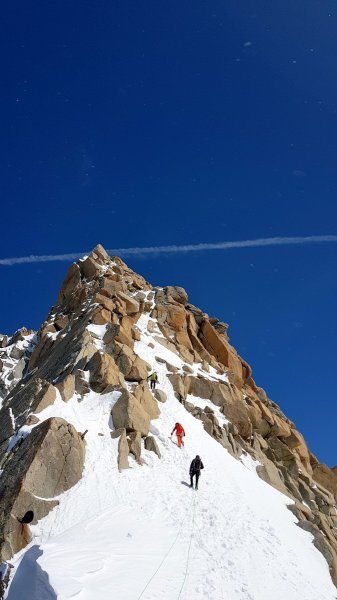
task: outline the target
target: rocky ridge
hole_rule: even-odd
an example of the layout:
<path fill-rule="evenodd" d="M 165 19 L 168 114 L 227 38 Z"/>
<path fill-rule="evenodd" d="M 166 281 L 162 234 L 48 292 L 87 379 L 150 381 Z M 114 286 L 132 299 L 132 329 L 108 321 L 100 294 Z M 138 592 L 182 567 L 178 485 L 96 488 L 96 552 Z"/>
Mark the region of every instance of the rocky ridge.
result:
<path fill-rule="evenodd" d="M 23 327 L 16 331 L 10 338 L 6 335 L 0 334 L 0 402 L 16 384 L 24 376 L 26 367 L 36 342 L 36 336 L 34 332 Z"/>
<path fill-rule="evenodd" d="M 337 473 L 315 459 L 295 426 L 255 383 L 250 366 L 236 352 L 229 342 L 226 325 L 189 303 L 186 292 L 179 287 L 154 288 L 117 257 L 110 258 L 101 246 L 97 246 L 90 255 L 70 267 L 55 304 L 36 336 L 29 332 L 19 334 L 30 342 L 18 352 L 14 350 L 23 339 L 1 337 L 0 364 L 3 404 L 0 414 L 0 466 L 1 470 L 0 513 L 0 541 L 1 561 L 7 561 L 29 541 L 29 527 L 20 525 L 16 518 L 29 509 L 34 509 L 35 520 L 43 518 L 58 502 L 57 496 L 81 480 L 85 457 L 85 431 L 79 432 L 65 420 L 53 418 L 40 421 L 39 414 L 59 398 L 65 403 L 75 396 L 79 403 L 90 390 L 103 394 L 118 392 L 118 398 L 111 410 L 113 427 L 111 437 L 118 440 L 118 465 L 120 470 L 129 467 L 129 453 L 142 465 L 142 447 L 161 455 L 155 437 L 149 434 L 151 421 L 159 415 L 161 403 L 167 400 L 160 388 L 152 395 L 146 383 L 151 368 L 137 350 L 141 335 L 137 324 L 142 319 L 155 342 L 168 350 L 179 360 L 165 363 L 176 398 L 197 419 L 202 421 L 205 431 L 238 459 L 246 453 L 259 463 L 256 469 L 260 477 L 289 497 L 289 508 L 296 514 L 299 526 L 313 534 L 315 544 L 328 561 L 333 580 L 337 584 Z M 9 378 L 8 359 L 23 361 L 13 377 Z M 158 364 L 165 361 L 157 355 Z"/>

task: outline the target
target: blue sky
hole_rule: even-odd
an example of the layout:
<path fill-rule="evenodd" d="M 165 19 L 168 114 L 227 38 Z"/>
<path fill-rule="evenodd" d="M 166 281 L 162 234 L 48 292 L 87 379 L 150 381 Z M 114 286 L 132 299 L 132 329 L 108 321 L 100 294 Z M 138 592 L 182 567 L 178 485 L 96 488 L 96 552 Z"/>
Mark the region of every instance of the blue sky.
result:
<path fill-rule="evenodd" d="M 336 235 L 337 159 L 337 87 L 335 83 L 337 62 L 336 3 L 307 0 L 206 1 L 67 1 L 23 3 L 13 0 L 3 2 L 0 43 L 2 60 L 0 183 L 2 226 L 0 258 L 87 251 L 100 241 L 106 248 L 176 245 L 285 236 Z M 252 366 L 256 380 L 282 408 L 304 434 L 314 454 L 330 465 L 337 463 L 335 382 L 336 362 L 336 244 L 256 248 L 127 258 L 127 262 L 155 285 L 176 284 L 186 288 L 193 303 L 230 324 L 231 342 Z M 68 265 L 67 261 L 1 266 L 0 331 L 10 333 L 23 324 L 37 329 L 54 301 Z"/>

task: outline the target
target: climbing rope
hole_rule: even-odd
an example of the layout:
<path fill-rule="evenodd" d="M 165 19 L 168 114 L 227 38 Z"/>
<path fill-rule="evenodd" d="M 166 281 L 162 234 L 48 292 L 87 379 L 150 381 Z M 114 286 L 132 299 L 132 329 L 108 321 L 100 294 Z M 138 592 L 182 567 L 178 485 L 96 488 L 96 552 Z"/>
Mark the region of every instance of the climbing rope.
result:
<path fill-rule="evenodd" d="M 189 511 L 187 511 L 180 525 L 179 529 L 175 538 L 173 542 L 164 556 L 162 560 L 153 574 L 137 598 L 137 600 L 140 600 L 147 589 L 157 574 L 169 555 L 171 551 L 175 545 L 182 530 L 184 524 L 186 520 L 189 513 Z M 194 497 L 193 520 L 194 518 L 195 499 Z"/>
<path fill-rule="evenodd" d="M 194 531 L 195 518 L 196 498 L 196 494 L 194 494 L 193 510 L 192 521 L 191 533 L 188 550 L 186 563 L 185 572 L 182 584 L 179 592 L 178 599 L 179 600 L 180 600 L 183 589 L 185 585 L 188 573 L 188 570 L 190 558 L 190 554 L 192 543 Z"/>

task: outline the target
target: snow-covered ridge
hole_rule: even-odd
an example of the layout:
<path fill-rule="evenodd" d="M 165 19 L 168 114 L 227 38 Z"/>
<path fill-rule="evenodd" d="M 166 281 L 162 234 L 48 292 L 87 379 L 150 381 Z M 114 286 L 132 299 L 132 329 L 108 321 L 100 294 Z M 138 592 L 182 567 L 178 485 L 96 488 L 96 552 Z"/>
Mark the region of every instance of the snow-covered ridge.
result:
<path fill-rule="evenodd" d="M 19 330 L 10 338 L 3 336 L 0 341 L 0 408 L 3 399 L 22 377 L 28 361 L 36 343 L 36 334 L 23 328 Z"/>
<path fill-rule="evenodd" d="M 141 468 L 130 454 L 130 469 L 121 473 L 117 470 L 118 439 L 110 437 L 113 430 L 110 412 L 120 393 L 97 394 L 92 391 L 82 399 L 75 395 L 65 404 L 57 394 L 56 402 L 37 415 L 41 421 L 54 416 L 61 417 L 75 426 L 78 431 L 88 430 L 86 437 L 86 459 L 83 477 L 77 485 L 57 498 L 60 504 L 33 528 L 33 542 L 13 560 L 15 568 L 6 600 L 43 600 L 81 598 L 85 600 L 103 600 L 112 595 L 120 600 L 205 600 L 270 600 L 334 600 L 337 592 L 331 581 L 326 561 L 311 543 L 311 535 L 296 527 L 296 518 L 285 508 L 290 500 L 258 478 L 249 459 L 245 458 L 242 464 L 229 455 L 178 402 L 168 376 L 169 372 L 164 361 L 182 370 L 184 362 L 154 339 L 158 334 L 156 323 L 152 335 L 148 331 L 149 315 L 143 314 L 137 322 L 140 338 L 134 350 L 158 372 L 159 388 L 167 394 L 167 400 L 161 407 L 161 415 L 151 424 L 151 434 L 155 437 L 162 456 L 161 460 L 142 446 L 142 455 L 146 462 Z M 205 467 L 198 492 L 189 489 L 188 467 L 196 453 L 201 454 Z M 179 450 L 169 435 L 176 420 L 182 422 L 186 430 L 185 447 Z M 89 326 L 99 349 L 103 347 L 104 326 Z M 195 364 L 192 371 L 200 374 L 201 364 Z M 194 403 L 202 405 L 205 400 L 193 397 Z M 217 373 L 203 373 L 204 376 L 218 377 Z"/>

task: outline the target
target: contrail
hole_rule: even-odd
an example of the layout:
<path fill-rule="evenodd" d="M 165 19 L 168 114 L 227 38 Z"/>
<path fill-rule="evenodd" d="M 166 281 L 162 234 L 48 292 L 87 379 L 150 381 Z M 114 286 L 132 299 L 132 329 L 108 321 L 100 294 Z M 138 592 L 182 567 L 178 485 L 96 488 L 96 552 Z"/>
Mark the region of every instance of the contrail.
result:
<path fill-rule="evenodd" d="M 224 250 L 239 248 L 294 245 L 299 245 L 317 243 L 337 243 L 337 235 L 314 235 L 303 237 L 284 237 L 262 238 L 253 240 L 231 241 L 212 243 L 204 243 L 188 245 L 173 245 L 146 247 L 118 248 L 108 250 L 109 255 L 118 255 L 123 257 L 132 256 L 139 256 L 163 254 L 185 253 Z M 0 260 L 0 265 L 5 265 L 9 266 L 27 263 L 37 263 L 57 261 L 74 261 L 90 253 L 90 251 L 65 254 L 47 255 L 33 255 L 21 257 L 4 258 Z"/>

